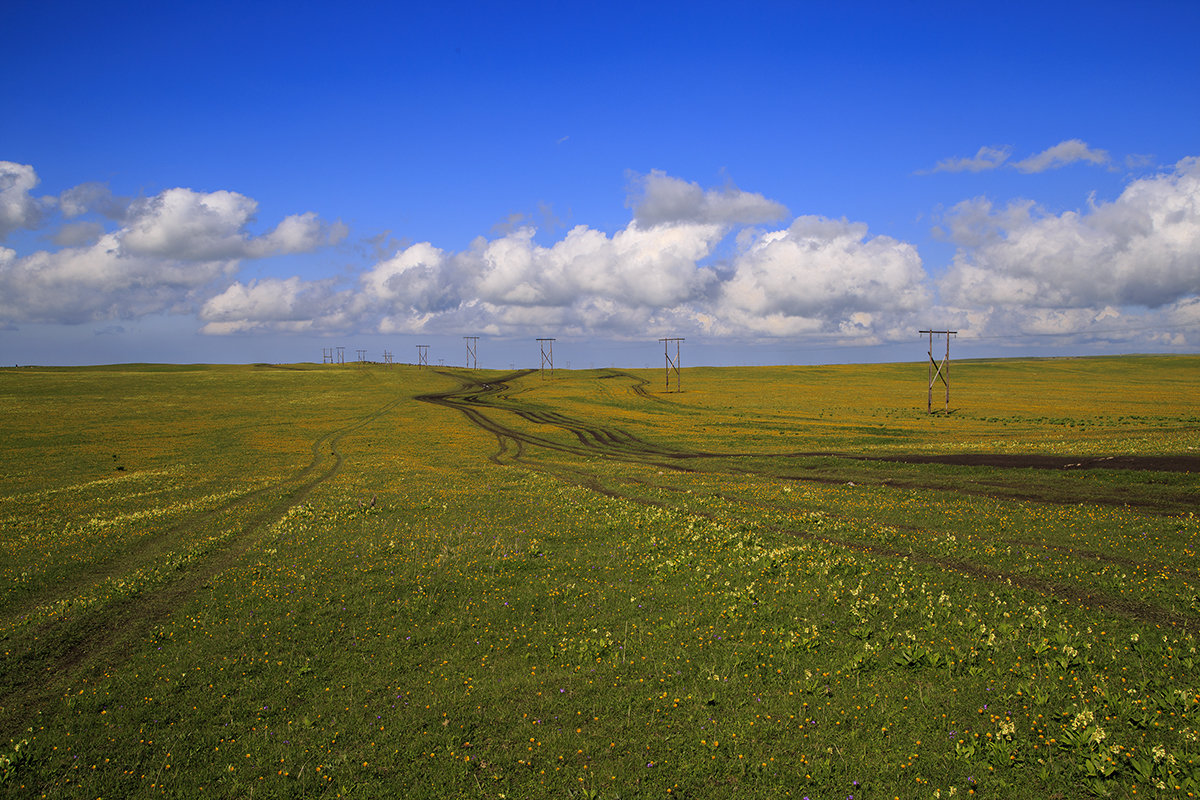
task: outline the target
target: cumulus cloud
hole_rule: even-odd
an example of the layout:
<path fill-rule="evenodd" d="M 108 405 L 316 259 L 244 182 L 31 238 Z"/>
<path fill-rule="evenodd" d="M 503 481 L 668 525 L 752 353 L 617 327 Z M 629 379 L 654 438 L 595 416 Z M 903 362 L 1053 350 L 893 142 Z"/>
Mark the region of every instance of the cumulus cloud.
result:
<path fill-rule="evenodd" d="M 925 272 L 915 247 L 887 236 L 869 236 L 866 224 L 802 215 L 788 229 L 759 234 L 744 242 L 744 250 L 735 260 L 733 276 L 723 284 L 716 310 L 718 317 L 736 321 L 738 325 L 761 333 L 782 335 L 823 332 L 854 336 L 878 336 L 889 321 L 924 307 L 929 301 Z"/>
<path fill-rule="evenodd" d="M 207 300 L 200 309 L 199 317 L 205 323 L 201 331 L 210 334 L 240 333 L 263 329 L 298 331 L 334 328 L 345 322 L 343 306 L 349 301 L 347 293 L 334 291 L 334 281 L 304 281 L 296 277 L 285 279 L 265 279 L 244 284 L 237 280 L 223 292 Z"/>
<path fill-rule="evenodd" d="M 237 262 L 225 260 L 198 262 L 171 260 L 132 255 L 123 252 L 119 233 L 103 235 L 95 244 L 85 247 L 65 248 L 54 252 L 42 251 L 20 258 L 0 259 L 0 318 L 13 321 L 78 323 L 119 318 L 132 318 L 171 309 L 188 297 L 190 292 L 236 270 Z"/>
<path fill-rule="evenodd" d="M 199 261 L 251 258 L 310 251 L 344 237 L 344 225 L 325 226 L 312 212 L 287 217 L 266 235 L 254 237 L 246 230 L 257 210 L 257 201 L 238 193 L 224 190 L 208 193 L 197 192 L 186 188 L 173 188 L 136 203 L 128 212 L 130 221 L 120 237 L 124 252 L 131 255 Z"/>
<path fill-rule="evenodd" d="M 1180 161 L 1171 172 L 1133 181 L 1113 202 L 1090 204 L 1086 210 L 1049 215 L 1027 201 L 996 210 L 983 198 L 965 202 L 950 211 L 949 228 L 960 247 L 941 285 L 942 297 L 954 304 L 973 307 L 1000 306 L 1051 309 L 1077 309 L 1131 306 L 1157 308 L 1200 294 L 1200 160 L 1191 158 Z"/>
<path fill-rule="evenodd" d="M 354 287 L 338 293 L 300 282 L 233 286 L 204 306 L 205 332 L 226 333 L 261 327 L 289 330 L 311 318 L 319 328 L 339 319 L 349 326 L 386 333 L 446 332 L 469 329 L 485 335 L 505 336 L 552 330 L 558 335 L 595 335 L 626 338 L 691 332 L 750 337 L 808 334 L 865 341 L 911 336 L 909 315 L 929 301 L 926 276 L 914 246 L 886 236 L 871 236 L 864 224 L 805 215 L 781 230 L 762 231 L 752 227 L 787 213 L 781 204 L 731 186 L 713 190 L 654 171 L 634 179 L 631 221 L 612 234 L 579 224 L 550 244 L 539 244 L 535 229 L 520 219 L 493 239 L 477 238 L 467 249 L 452 253 L 425 241 L 402 248 L 363 271 Z M 733 255 L 719 261 L 720 245 L 737 232 Z"/>
<path fill-rule="evenodd" d="M 125 221 L 118 229 L 107 233 L 96 222 L 66 223 L 52 239 L 61 249 L 20 256 L 8 249 L 0 260 L 0 318 L 8 321 L 74 323 L 132 317 L 181 309 L 214 281 L 234 276 L 243 260 L 289 253 L 309 252 L 339 239 L 346 234 L 339 222 L 329 226 L 310 213 L 287 217 L 268 233 L 256 237 L 248 231 L 258 205 L 251 198 L 229 191 L 204 193 L 178 187 L 134 202 L 118 213 L 111 206 L 113 198 L 104 188 L 86 184 L 62 194 L 63 216 L 71 217 L 92 211 L 105 211 Z M 31 169 L 8 171 L 16 177 L 9 187 L 26 198 L 36 178 Z M 28 214 L 19 222 L 28 226 Z M 18 220 L 12 213 L 5 219 Z"/>
<path fill-rule="evenodd" d="M 104 226 L 97 222 L 78 222 L 65 224 L 51 237 L 51 242 L 60 247 L 76 247 L 88 244 L 98 239 L 104 232 Z"/>
<path fill-rule="evenodd" d="M 51 201 L 34 198 L 29 192 L 40 182 L 32 166 L 6 161 L 0 161 L 0 241 L 15 230 L 36 228 L 41 222 L 45 211 Z"/>
<path fill-rule="evenodd" d="M 115 220 L 122 220 L 130 204 L 130 198 L 115 196 L 106 185 L 96 182 L 87 182 L 66 190 L 59 195 L 58 204 L 64 216 L 70 218 L 93 212 Z"/>
<path fill-rule="evenodd" d="M 634 211 L 634 219 L 641 227 L 684 222 L 723 225 L 770 223 L 787 215 L 787 208 L 758 194 L 745 192 L 731 185 L 722 189 L 704 190 L 697 184 L 667 175 L 658 169 L 647 174 L 633 176 L 629 203 Z"/>
<path fill-rule="evenodd" d="M 404 317 L 420 321 L 422 327 L 434 318 L 457 319 L 464 313 L 484 313 L 501 328 L 510 330 L 539 317 L 549 320 L 562 316 L 590 320 L 589 325 L 606 326 L 606 316 L 619 317 L 629 309 L 670 308 L 702 297 L 716 277 L 712 269 L 699 264 L 723 237 L 724 229 L 717 225 L 686 223 L 645 228 L 634 222 L 611 236 L 586 226 L 577 226 L 548 248 L 534 242 L 535 231 L 527 226 L 493 240 L 477 239 L 469 250 L 449 254 L 427 242 L 415 244 L 374 265 L 361 278 L 363 306 L 380 310 L 389 330 L 405 329 Z"/>
<path fill-rule="evenodd" d="M 442 312 L 456 307 L 467 299 L 473 279 L 469 265 L 459 258 L 447 258 L 444 251 L 427 242 L 422 242 L 397 251 L 393 257 L 380 261 L 360 278 L 367 301 L 394 310 L 405 310 L 420 314 Z"/>

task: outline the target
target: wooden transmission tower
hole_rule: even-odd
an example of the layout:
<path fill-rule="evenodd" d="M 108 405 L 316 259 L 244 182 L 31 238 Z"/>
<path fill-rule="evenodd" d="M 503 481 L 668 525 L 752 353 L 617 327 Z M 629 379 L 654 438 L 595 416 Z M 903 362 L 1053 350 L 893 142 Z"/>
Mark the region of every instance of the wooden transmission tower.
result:
<path fill-rule="evenodd" d="M 429 345 L 418 344 L 416 346 L 418 353 L 418 368 L 424 368 L 428 367 L 428 351 Z"/>
<path fill-rule="evenodd" d="M 666 391 L 670 393 L 671 379 L 672 371 L 675 377 L 676 392 L 681 392 L 680 371 L 681 358 L 680 357 L 680 345 L 685 339 L 681 337 L 675 338 L 664 338 L 657 340 L 664 343 L 665 366 L 666 378 Z M 669 348 L 673 341 L 676 345 L 676 351 L 675 358 L 672 359 Z"/>
<path fill-rule="evenodd" d="M 537 338 L 541 348 L 541 359 L 540 374 L 544 377 L 548 368 L 551 377 L 553 377 L 554 368 L 553 365 L 553 346 L 554 338 Z"/>
<path fill-rule="evenodd" d="M 464 336 L 463 338 L 466 342 L 467 354 L 466 369 L 478 369 L 477 360 L 477 346 L 478 336 Z"/>
<path fill-rule="evenodd" d="M 921 330 L 920 334 L 929 336 L 928 363 L 928 385 L 927 412 L 932 413 L 932 401 L 934 385 L 939 378 L 945 385 L 945 411 L 949 413 L 950 386 L 949 381 L 949 370 L 950 358 L 949 353 L 951 336 L 956 335 L 957 331 L 945 330 L 938 331 L 930 330 Z M 933 339 L 935 335 L 946 337 L 946 348 L 944 357 L 940 363 L 935 360 L 933 353 Z"/>

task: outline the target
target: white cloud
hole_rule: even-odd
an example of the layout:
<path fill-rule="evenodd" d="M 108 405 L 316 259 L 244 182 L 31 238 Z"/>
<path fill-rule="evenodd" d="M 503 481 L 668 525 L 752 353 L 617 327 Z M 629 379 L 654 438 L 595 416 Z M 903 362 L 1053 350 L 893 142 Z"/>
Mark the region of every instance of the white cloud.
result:
<path fill-rule="evenodd" d="M 1105 352 L 1115 347 L 1157 349 L 1194 348 L 1200 345 L 1200 301 L 1193 296 L 1156 309 L 1103 305 L 1075 308 L 1050 308 L 1015 305 L 966 308 L 940 308 L 935 311 L 958 331 L 962 340 L 989 340 L 997 346 L 1043 346 L 1053 353 L 1067 350 Z"/>
<path fill-rule="evenodd" d="M 96 241 L 104 232 L 104 226 L 97 222 L 78 222 L 65 224 L 53 235 L 52 240 L 54 244 L 60 247 L 79 247 Z"/>
<path fill-rule="evenodd" d="M 788 335 L 818 332 L 879 335 L 895 317 L 923 308 L 929 301 L 921 259 L 913 246 L 887 236 L 869 236 L 866 224 L 811 216 L 799 217 L 788 229 L 754 236 L 736 260 L 733 276 L 723 284 L 716 310 L 718 318 L 736 320 L 739 326 L 767 334 Z"/>
<path fill-rule="evenodd" d="M 406 247 L 362 272 L 352 298 L 330 293 L 324 321 L 341 318 L 348 326 L 388 333 L 475 331 L 485 335 L 510 336 L 552 331 L 557 335 L 595 335 L 623 338 L 694 332 L 744 337 L 808 334 L 861 341 L 910 336 L 909 315 L 929 301 L 925 274 L 915 247 L 886 236 L 870 236 L 864 224 L 802 216 L 786 229 L 764 233 L 744 226 L 779 216 L 784 207 L 759 195 L 730 188 L 711 191 L 656 171 L 639 178 L 632 221 L 612 235 L 580 224 L 549 245 L 538 244 L 533 227 L 521 226 L 493 239 L 477 238 L 467 250 L 450 253 L 426 241 Z M 303 284 L 273 285 L 267 293 L 280 302 L 253 302 L 255 288 L 237 285 L 205 306 L 206 332 L 228 332 L 260 326 L 288 329 L 297 325 Z M 712 264 L 719 245 L 735 230 L 741 230 L 738 253 L 726 264 Z"/>
<path fill-rule="evenodd" d="M 6 161 L 0 161 L 0 242 L 10 233 L 19 229 L 34 229 L 41 223 L 45 210 L 51 201 L 35 199 L 29 192 L 40 182 L 32 166 Z"/>
<path fill-rule="evenodd" d="M 716 224 L 677 223 L 644 228 L 635 221 L 611 237 L 585 226 L 577 226 L 551 247 L 541 247 L 533 242 L 533 230 L 528 228 L 489 243 L 476 251 L 481 261 L 478 288 L 479 299 L 496 304 L 513 305 L 570 306 L 580 297 L 608 298 L 632 306 L 670 307 L 696 297 L 714 277 L 711 270 L 697 263 L 708 256 L 725 232 Z"/>
<path fill-rule="evenodd" d="M 61 249 L 18 256 L 11 249 L 0 262 L 0 320 L 74 323 L 132 317 L 181 309 L 195 300 L 197 292 L 222 277 L 233 277 L 243 259 L 312 251 L 345 235 L 341 224 L 325 225 L 312 213 L 290 216 L 269 233 L 257 237 L 248 232 L 257 204 L 246 196 L 226 191 L 203 193 L 178 187 L 138 201 L 118 213 L 111 206 L 114 198 L 102 187 L 85 184 L 63 194 L 64 216 L 76 216 L 104 205 L 112 215 L 127 220 L 119 229 L 106 233 L 95 222 L 67 223 L 54 238 Z M 10 171 L 19 178 L 11 183 L 24 197 L 36 179 L 31 169 Z"/>
<path fill-rule="evenodd" d="M 634 209 L 634 220 L 642 227 L 681 222 L 722 225 L 757 224 L 775 221 L 787 215 L 787 208 L 758 194 L 745 192 L 731 185 L 723 189 L 704 190 L 697 184 L 669 176 L 659 170 L 652 170 L 648 175 L 633 175 L 629 204 Z"/>
<path fill-rule="evenodd" d="M 95 182 L 89 182 L 70 188 L 59 195 L 58 204 L 64 216 L 71 218 L 91 212 L 96 212 L 111 219 L 122 220 L 130 204 L 130 198 L 115 196 L 106 185 Z"/>
<path fill-rule="evenodd" d="M 223 275 L 232 276 L 238 264 L 232 260 L 192 262 L 131 255 L 123 252 L 119 233 L 103 235 L 94 245 L 59 250 L 54 252 L 40 251 L 28 256 L 0 262 L 0 319 L 12 321 L 77 323 L 118 318 L 130 318 L 172 309 L 190 296 L 191 292 Z"/>
<path fill-rule="evenodd" d="M 395 311 L 408 311 L 418 314 L 443 312 L 457 307 L 467 299 L 473 277 L 457 259 L 448 259 L 442 250 L 424 241 L 397 252 L 392 258 L 380 262 L 361 276 L 365 302 Z"/>
<path fill-rule="evenodd" d="M 1112 159 L 1105 150 L 1092 148 L 1080 139 L 1070 139 L 1059 143 L 1041 152 L 1015 162 L 1009 161 L 1012 151 L 1012 146 L 982 146 L 973 157 L 965 158 L 961 157 L 944 159 L 928 170 L 920 170 L 917 174 L 928 174 L 940 172 L 981 172 L 1006 167 L 1014 168 L 1023 173 L 1037 173 L 1079 162 L 1085 162 L 1100 166 L 1109 165 Z"/>
<path fill-rule="evenodd" d="M 475 299 L 493 306 L 572 307 L 582 298 L 606 298 L 630 306 L 671 306 L 698 296 L 715 277 L 711 270 L 696 263 L 709 255 L 724 233 L 717 225 L 684 224 L 662 225 L 645 229 L 634 222 L 611 237 L 586 226 L 577 226 L 549 248 L 533 242 L 534 229 L 525 227 L 494 240 L 478 239 L 469 251 L 449 255 L 429 243 L 414 244 L 363 274 L 362 283 L 369 301 L 394 312 L 407 308 L 417 313 L 440 313 Z"/>
<path fill-rule="evenodd" d="M 1070 139 L 1053 146 L 1044 151 L 1012 164 L 1019 171 L 1027 173 L 1037 173 L 1082 161 L 1096 165 L 1108 165 L 1111 160 L 1108 153 L 1104 150 L 1091 148 L 1080 139 Z"/>
<path fill-rule="evenodd" d="M 942 160 L 930 170 L 924 170 L 921 174 L 941 172 L 977 172 L 995 169 L 1003 165 L 1011 154 L 1011 146 L 995 147 L 984 146 L 979 149 L 974 157 L 968 158 L 961 157 Z"/>
<path fill-rule="evenodd" d="M 231 334 L 263 329 L 298 331 L 336 327 L 345 323 L 342 307 L 348 300 L 347 294 L 334 292 L 332 281 L 310 282 L 294 277 L 286 279 L 266 279 L 245 284 L 237 281 L 221 293 L 207 300 L 200 309 L 199 316 L 205 323 L 201 330 L 208 334 Z"/>
<path fill-rule="evenodd" d="M 133 204 L 128 213 L 130 221 L 120 237 L 123 252 L 135 256 L 148 256 L 195 261 L 250 258 L 312 251 L 344 236 L 344 227 L 337 224 L 331 228 L 324 225 L 313 212 L 286 217 L 272 232 L 255 238 L 245 229 L 253 221 L 257 206 L 256 201 L 239 193 L 227 191 L 204 193 L 185 188 L 174 188 Z"/>
<path fill-rule="evenodd" d="M 962 307 L 1017 306 L 1052 309 L 1134 306 L 1159 307 L 1200 293 L 1200 160 L 1190 158 L 1180 162 L 1172 172 L 1131 182 L 1115 201 L 1090 205 L 1085 211 L 1046 215 L 1029 203 L 1017 203 L 997 212 L 984 199 L 961 204 L 951 212 L 950 229 L 961 246 L 941 285 L 942 299 Z"/>

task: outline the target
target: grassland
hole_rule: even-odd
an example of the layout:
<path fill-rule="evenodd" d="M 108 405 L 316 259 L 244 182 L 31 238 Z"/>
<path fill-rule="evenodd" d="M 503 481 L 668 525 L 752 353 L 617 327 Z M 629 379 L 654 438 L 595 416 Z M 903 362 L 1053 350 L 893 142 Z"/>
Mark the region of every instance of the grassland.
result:
<path fill-rule="evenodd" d="M 951 414 L 926 414 L 923 365 L 685 370 L 682 393 L 663 392 L 661 371 L 596 370 L 555 375 L 369 366 L 121 367 L 0 371 L 0 797 L 465 797 L 498 798 L 1099 796 L 1192 795 L 1200 791 L 1200 565 L 1196 553 L 1200 522 L 1200 356 L 956 362 Z"/>

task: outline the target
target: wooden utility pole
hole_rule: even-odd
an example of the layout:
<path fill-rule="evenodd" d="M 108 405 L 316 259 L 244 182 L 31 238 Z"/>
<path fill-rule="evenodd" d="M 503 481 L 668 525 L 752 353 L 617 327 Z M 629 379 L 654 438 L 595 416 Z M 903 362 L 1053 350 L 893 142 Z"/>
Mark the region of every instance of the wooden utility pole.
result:
<path fill-rule="evenodd" d="M 477 353 L 477 346 L 478 336 L 465 336 L 462 338 L 466 341 L 467 355 L 466 368 L 471 369 L 478 369 L 476 351 Z"/>
<path fill-rule="evenodd" d="M 428 351 L 429 345 L 418 344 L 416 346 L 418 353 L 418 368 L 424 368 L 428 367 Z"/>
<path fill-rule="evenodd" d="M 928 385 L 927 412 L 932 414 L 932 405 L 933 389 L 936 382 L 940 377 L 945 386 L 945 411 L 949 413 L 950 386 L 948 378 L 949 372 L 950 357 L 949 353 L 951 336 L 956 335 L 957 331 L 945 330 L 938 331 L 930 330 L 923 330 L 918 332 L 923 335 L 927 334 L 929 338 L 928 361 Z M 933 353 L 933 335 L 946 336 L 946 348 L 945 355 L 940 363 L 935 360 Z"/>
<path fill-rule="evenodd" d="M 554 338 L 537 338 L 541 348 L 541 361 L 540 372 L 544 378 L 548 367 L 551 376 L 553 377 L 554 368 L 553 365 L 553 346 Z"/>
<path fill-rule="evenodd" d="M 676 383 L 676 392 L 681 392 L 680 371 L 681 358 L 680 357 L 680 343 L 686 340 L 681 337 L 676 338 L 665 338 L 657 340 L 664 343 L 665 366 L 666 378 L 666 391 L 670 393 L 670 382 L 672 371 L 674 372 Z M 669 351 L 669 346 L 673 341 L 676 345 L 676 354 L 673 361 Z"/>

